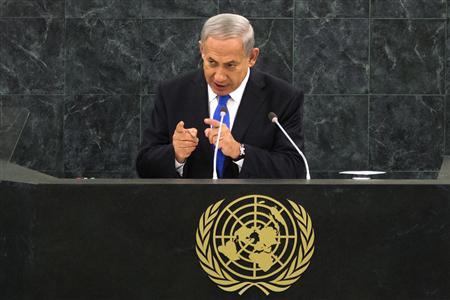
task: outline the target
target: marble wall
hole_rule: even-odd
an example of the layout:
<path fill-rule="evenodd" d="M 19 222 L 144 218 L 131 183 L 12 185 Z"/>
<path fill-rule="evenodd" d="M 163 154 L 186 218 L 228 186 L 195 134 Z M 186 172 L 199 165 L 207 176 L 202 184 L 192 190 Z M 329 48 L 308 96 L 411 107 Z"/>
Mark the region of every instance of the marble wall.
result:
<path fill-rule="evenodd" d="M 388 171 L 391 178 L 436 178 L 443 154 L 450 154 L 450 110 L 449 83 L 450 41 L 448 33 L 449 4 L 444 0 L 201 0 L 196 1 L 180 0 L 0 0 L 0 121 L 8 119 L 7 108 L 28 108 L 31 114 L 13 158 L 15 162 L 56 176 L 77 177 L 135 177 L 134 162 L 143 129 L 147 124 L 157 82 L 200 66 L 197 44 L 200 28 L 208 16 L 223 12 L 234 12 L 248 16 L 256 30 L 256 42 L 262 53 L 257 67 L 285 79 L 305 92 L 306 155 L 309 159 L 313 177 L 338 177 L 337 171 L 353 169 L 374 169 Z"/>

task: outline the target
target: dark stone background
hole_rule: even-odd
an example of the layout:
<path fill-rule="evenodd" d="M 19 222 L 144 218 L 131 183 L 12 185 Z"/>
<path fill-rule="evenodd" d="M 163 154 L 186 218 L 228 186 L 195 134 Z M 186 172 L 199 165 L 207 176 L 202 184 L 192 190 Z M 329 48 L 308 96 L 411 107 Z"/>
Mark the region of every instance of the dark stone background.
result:
<path fill-rule="evenodd" d="M 306 155 L 309 159 L 313 178 L 338 177 L 337 171 L 353 169 L 378 169 L 388 171 L 387 178 L 435 178 L 444 154 L 450 154 L 450 132 L 447 128 L 450 120 L 449 74 L 448 3 L 444 0 L 275 0 L 267 1 L 245 0 L 170 0 L 0 0 L 0 120 L 8 119 L 6 107 L 24 107 L 30 109 L 31 115 L 13 158 L 15 162 L 49 174 L 64 177 L 88 176 L 101 177 L 135 177 L 134 162 L 143 129 L 147 124 L 157 82 L 198 67 L 200 62 L 197 46 L 200 28 L 207 17 L 224 12 L 233 12 L 245 15 L 252 21 L 256 32 L 257 45 L 263 51 L 257 67 L 285 79 L 305 92 Z"/>

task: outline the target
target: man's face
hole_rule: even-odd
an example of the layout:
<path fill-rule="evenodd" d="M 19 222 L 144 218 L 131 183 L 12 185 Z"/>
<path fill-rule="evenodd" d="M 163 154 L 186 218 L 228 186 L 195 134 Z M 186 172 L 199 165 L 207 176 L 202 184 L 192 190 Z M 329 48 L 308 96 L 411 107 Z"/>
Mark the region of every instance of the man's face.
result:
<path fill-rule="evenodd" d="M 248 68 L 253 66 L 256 62 L 259 52 L 259 48 L 253 48 L 250 55 L 246 55 L 244 50 L 242 38 L 218 39 L 209 36 L 200 46 L 203 62 L 203 67 L 206 80 L 212 89 L 216 94 L 221 96 L 226 95 L 238 88 L 245 77 L 247 73 Z"/>

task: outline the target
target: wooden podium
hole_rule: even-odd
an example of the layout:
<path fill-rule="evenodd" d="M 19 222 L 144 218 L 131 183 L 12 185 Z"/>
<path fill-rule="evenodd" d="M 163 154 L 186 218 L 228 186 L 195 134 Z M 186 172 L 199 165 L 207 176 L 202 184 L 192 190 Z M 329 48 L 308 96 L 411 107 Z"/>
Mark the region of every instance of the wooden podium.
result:
<path fill-rule="evenodd" d="M 26 183 L 6 181 L 0 182 L 0 299 L 11 299 L 211 299 L 450 299 L 450 180 L 373 180 L 361 182 L 349 180 L 199 180 L 87 180 L 47 179 L 41 181 L 29 179 Z M 302 206 L 311 218 L 314 230 L 314 252 L 307 269 L 285 292 L 270 292 L 268 297 L 258 288 L 250 287 L 241 296 L 236 292 L 226 292 L 210 279 L 201 266 L 196 250 L 196 234 L 202 214 L 213 204 L 224 199 L 224 204 L 247 195 L 263 195 L 285 203 L 289 199 Z"/>

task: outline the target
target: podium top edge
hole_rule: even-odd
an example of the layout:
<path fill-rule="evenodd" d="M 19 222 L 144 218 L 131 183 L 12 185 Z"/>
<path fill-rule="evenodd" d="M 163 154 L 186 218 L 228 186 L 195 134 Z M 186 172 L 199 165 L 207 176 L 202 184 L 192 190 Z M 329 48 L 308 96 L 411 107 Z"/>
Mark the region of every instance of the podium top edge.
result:
<path fill-rule="evenodd" d="M 18 181 L 12 181 L 12 182 L 36 185 L 297 185 L 301 186 L 306 185 L 450 185 L 450 179 L 375 179 L 367 180 L 337 179 L 314 179 L 310 180 L 300 179 L 221 179 L 217 180 L 207 179 L 55 179 L 54 180 Z"/>

